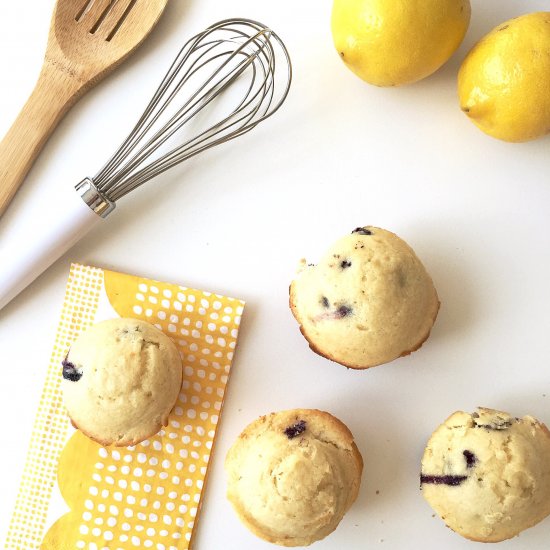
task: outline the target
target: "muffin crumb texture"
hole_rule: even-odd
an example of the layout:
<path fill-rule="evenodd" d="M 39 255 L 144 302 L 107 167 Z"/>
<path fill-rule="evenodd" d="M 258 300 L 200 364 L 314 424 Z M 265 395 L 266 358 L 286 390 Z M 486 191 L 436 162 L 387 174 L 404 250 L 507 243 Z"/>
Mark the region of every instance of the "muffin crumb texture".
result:
<path fill-rule="evenodd" d="M 177 400 L 182 384 L 182 367 L 180 355 L 175 345 L 165 334 L 149 323 L 133 319 L 117 318 L 96 324 L 77 338 L 62 364 L 62 385 L 65 403 L 73 425 L 101 444 L 122 446 L 133 445 L 157 433 L 167 421 L 168 415 Z"/>
<path fill-rule="evenodd" d="M 227 496 L 240 519 L 254 534 L 267 541 L 284 546 L 306 546 L 329 535 L 334 530 L 357 497 L 363 465 L 361 456 L 353 440 L 352 434 L 344 424 L 327 412 L 305 409 L 296 409 L 270 414 L 252 422 L 241 434 L 227 454 L 225 464 L 228 480 Z"/>
<path fill-rule="evenodd" d="M 290 306 L 303 334 L 313 351 L 327 358 L 352 368 L 362 369 L 386 363 L 417 350 L 428 337 L 439 309 L 439 300 L 431 278 L 413 250 L 398 236 L 384 229 L 369 226 L 357 228 L 333 245 L 317 265 L 302 261 L 295 279 L 290 286 Z"/>
<path fill-rule="evenodd" d="M 471 414 L 459 411 L 450 416 L 432 435 L 423 454 L 420 482 L 423 495 L 432 507 L 450 528 L 466 538 L 481 542 L 497 542 L 514 537 L 524 530 L 536 524 L 550 514 L 550 433 L 544 424 L 530 416 L 515 418 L 504 412 L 482 408 Z"/>

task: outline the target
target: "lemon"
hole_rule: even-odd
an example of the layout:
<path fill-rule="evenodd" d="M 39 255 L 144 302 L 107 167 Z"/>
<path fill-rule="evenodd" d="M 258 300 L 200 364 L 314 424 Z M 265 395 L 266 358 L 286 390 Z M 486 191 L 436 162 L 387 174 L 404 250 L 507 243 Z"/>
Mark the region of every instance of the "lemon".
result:
<path fill-rule="evenodd" d="M 499 139 L 512 142 L 528 141 L 547 134 L 550 130 L 550 12 L 538 12 L 521 16 L 499 25 L 477 43 L 464 60 L 458 74 L 458 94 L 461 108 L 474 123 L 487 134 Z"/>
<path fill-rule="evenodd" d="M 468 28 L 471 10 L 469 0 L 334 0 L 331 21 L 331 26 L 334 44 L 345 64 L 364 81 L 380 86 L 396 86 L 417 81 L 433 73 L 445 63 L 459 46 Z"/>

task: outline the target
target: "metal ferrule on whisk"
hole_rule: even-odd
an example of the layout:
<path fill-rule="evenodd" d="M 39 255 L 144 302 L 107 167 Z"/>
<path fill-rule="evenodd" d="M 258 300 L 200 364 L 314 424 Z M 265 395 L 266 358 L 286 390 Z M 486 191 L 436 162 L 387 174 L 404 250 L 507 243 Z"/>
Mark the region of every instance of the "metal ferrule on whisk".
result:
<path fill-rule="evenodd" d="M 86 178 L 75 186 L 75 189 L 82 199 L 91 210 L 98 215 L 103 218 L 107 217 L 116 207 L 115 203 L 109 199 L 97 189 L 92 179 Z"/>

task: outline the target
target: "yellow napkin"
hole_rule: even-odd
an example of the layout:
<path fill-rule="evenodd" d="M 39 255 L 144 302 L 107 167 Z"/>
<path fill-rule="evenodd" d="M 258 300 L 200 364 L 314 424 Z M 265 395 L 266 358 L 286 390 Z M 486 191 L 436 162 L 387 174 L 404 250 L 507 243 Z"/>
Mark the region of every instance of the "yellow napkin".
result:
<path fill-rule="evenodd" d="M 201 497 L 237 339 L 239 324 L 244 305 L 242 301 L 188 288 L 95 268 L 72 264 L 63 309 L 45 385 L 40 402 L 23 476 L 5 544 L 7 550 L 127 550 L 133 548 L 152 548 L 156 550 L 180 550 L 189 548 L 201 506 Z M 177 404 L 170 416 L 168 426 L 155 436 L 132 448 L 103 447 L 71 429 L 60 395 L 61 363 L 75 338 L 91 324 L 117 315 L 142 319 L 154 324 L 173 339 L 182 354 L 184 367 L 184 382 Z"/>

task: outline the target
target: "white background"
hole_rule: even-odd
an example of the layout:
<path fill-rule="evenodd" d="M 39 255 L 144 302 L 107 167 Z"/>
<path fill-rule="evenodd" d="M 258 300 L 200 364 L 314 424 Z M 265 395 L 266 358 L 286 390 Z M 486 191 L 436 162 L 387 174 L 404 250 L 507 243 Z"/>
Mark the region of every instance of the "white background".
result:
<path fill-rule="evenodd" d="M 515 415 L 531 414 L 550 423 L 549 337 L 550 267 L 550 137 L 526 144 L 506 144 L 483 135 L 459 110 L 456 95 L 456 71 L 469 48 L 487 31 L 514 15 L 548 8 L 548 2 L 531 0 L 473 0 L 472 22 L 462 47 L 442 70 L 420 83 L 399 89 L 379 89 L 362 82 L 346 69 L 333 49 L 329 25 L 331 0 L 272 1 L 242 0 L 172 0 L 157 28 L 141 50 L 72 109 L 49 142 L 0 226 L 0 236 L 11 220 L 24 213 L 25 200 L 41 189 L 55 191 L 96 173 L 134 123 L 179 47 L 192 34 L 221 18 L 242 16 L 264 21 L 283 37 L 292 55 L 295 78 L 287 102 L 276 115 L 249 134 L 169 172 L 122 202 L 115 213 L 0 313 L 0 406 L 1 438 L 0 533 L 8 523 L 51 350 L 71 260 L 227 294 L 247 300 L 238 350 L 228 391 L 196 541 L 196 550 L 273 549 L 244 530 L 225 499 L 224 455 L 243 427 L 262 413 L 288 408 L 313 407 L 331 411 L 349 426 L 366 461 L 360 496 L 335 533 L 314 546 L 318 549 L 462 549 L 476 546 L 448 530 L 425 502 L 419 490 L 419 461 L 428 436 L 451 412 L 481 405 L 506 410 Z M 395 231 L 413 246 L 434 279 L 443 305 L 431 337 L 420 352 L 372 370 L 352 372 L 309 351 L 287 306 L 288 287 L 300 257 L 315 262 L 328 245 L 357 226 L 373 224 Z M 32 89 L 42 61 L 53 0 L 2 1 L 0 8 L 0 135 L 6 131 Z M 548 549 L 550 518 L 513 540 L 499 544 L 501 549 Z"/>

